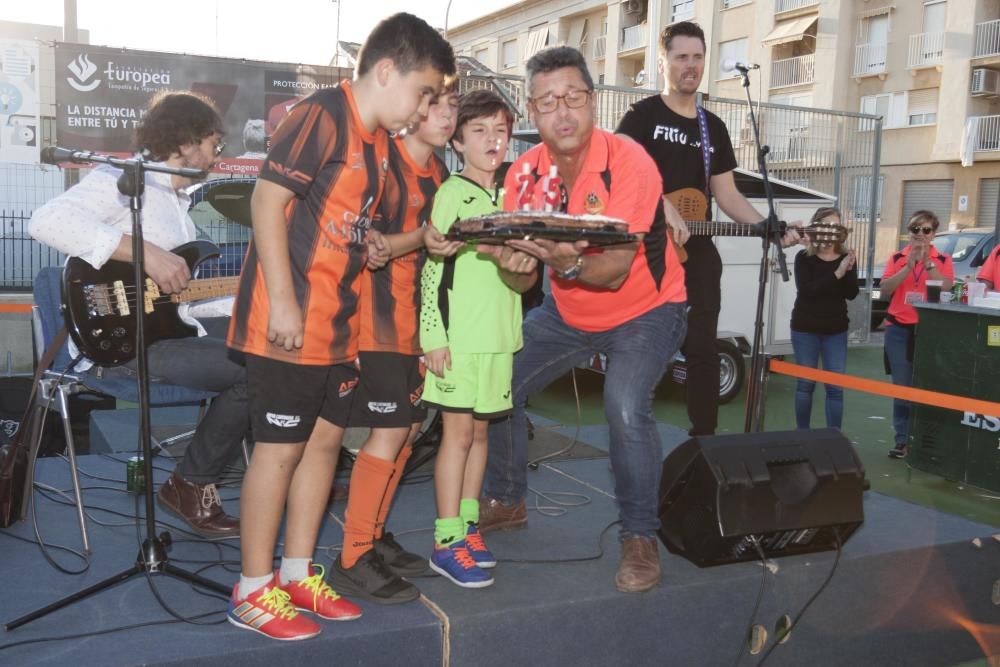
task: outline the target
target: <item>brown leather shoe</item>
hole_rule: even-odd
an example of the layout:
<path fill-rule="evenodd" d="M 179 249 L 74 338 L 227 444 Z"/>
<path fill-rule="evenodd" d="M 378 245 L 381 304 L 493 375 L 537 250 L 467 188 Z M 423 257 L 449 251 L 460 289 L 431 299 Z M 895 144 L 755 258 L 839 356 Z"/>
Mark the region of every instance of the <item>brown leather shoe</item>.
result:
<path fill-rule="evenodd" d="M 237 537 L 240 533 L 239 519 L 228 515 L 223 511 L 221 500 L 215 484 L 200 485 L 189 482 L 180 477 L 175 470 L 159 490 L 156 496 L 163 507 L 186 522 L 193 531 L 204 537 L 216 538 L 223 537 Z"/>
<path fill-rule="evenodd" d="M 645 591 L 653 588 L 661 582 L 661 569 L 656 538 L 628 537 L 623 541 L 622 546 L 623 555 L 615 579 L 616 587 L 619 591 L 628 593 Z"/>
<path fill-rule="evenodd" d="M 484 533 L 499 530 L 508 530 L 525 527 L 527 521 L 526 506 L 524 500 L 511 505 L 505 505 L 496 499 L 483 496 L 480 501 L 479 532 Z"/>

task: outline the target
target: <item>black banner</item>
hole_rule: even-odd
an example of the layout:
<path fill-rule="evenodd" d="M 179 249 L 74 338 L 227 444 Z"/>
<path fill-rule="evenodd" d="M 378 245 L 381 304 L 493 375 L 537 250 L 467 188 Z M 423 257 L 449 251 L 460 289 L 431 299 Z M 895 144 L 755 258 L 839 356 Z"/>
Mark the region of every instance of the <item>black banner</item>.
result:
<path fill-rule="evenodd" d="M 82 150 L 122 154 L 131 153 L 133 130 L 140 122 L 149 98 L 161 90 L 192 90 L 206 95 L 214 100 L 224 120 L 226 148 L 214 171 L 255 175 L 264 156 L 273 130 L 296 101 L 317 90 L 335 85 L 340 79 L 352 77 L 352 70 L 343 68 L 250 61 L 180 54 L 128 50 L 79 44 L 57 43 L 55 52 L 57 124 L 57 141 L 60 146 Z"/>

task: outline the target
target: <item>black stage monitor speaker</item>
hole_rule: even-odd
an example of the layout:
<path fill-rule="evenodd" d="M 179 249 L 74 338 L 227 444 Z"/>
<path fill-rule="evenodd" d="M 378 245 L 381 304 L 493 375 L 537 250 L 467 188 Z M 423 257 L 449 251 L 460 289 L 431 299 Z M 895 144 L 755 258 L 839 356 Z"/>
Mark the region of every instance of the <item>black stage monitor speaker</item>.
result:
<path fill-rule="evenodd" d="M 664 459 L 659 506 L 661 525 L 659 536 L 668 550 L 702 567 L 759 559 L 753 540 L 757 540 L 767 557 L 785 556 L 835 548 L 834 529 L 843 544 L 864 521 L 862 495 L 866 487 L 863 466 L 849 441 L 836 429 L 744 434 L 692 438 L 680 445 Z"/>

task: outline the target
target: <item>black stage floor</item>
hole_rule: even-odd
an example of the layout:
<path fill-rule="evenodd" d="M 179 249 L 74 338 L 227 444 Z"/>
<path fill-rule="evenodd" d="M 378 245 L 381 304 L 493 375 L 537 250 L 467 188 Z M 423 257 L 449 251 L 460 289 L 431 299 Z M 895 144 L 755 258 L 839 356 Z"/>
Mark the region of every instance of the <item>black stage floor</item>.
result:
<path fill-rule="evenodd" d="M 224 621 L 225 602 L 193 591 L 187 584 L 165 576 L 152 576 L 154 588 L 176 614 L 189 617 L 210 612 L 198 626 L 173 621 L 154 596 L 145 577 L 139 577 L 1 636 L 0 665 L 294 665 L 298 664 L 503 666 L 518 665 L 733 665 L 742 650 L 740 664 L 753 665 L 760 660 L 746 651 L 745 633 L 761 579 L 761 566 L 755 562 L 702 570 L 661 548 L 665 582 L 649 594 L 627 595 L 615 592 L 613 578 L 619 557 L 615 527 L 600 535 L 617 518 L 607 458 L 549 463 L 530 475 L 531 503 L 562 509 L 530 512 L 528 529 L 486 536 L 500 560 L 491 589 L 463 590 L 437 577 L 416 580 L 424 595 L 419 602 L 389 608 L 363 603 L 364 618 L 350 623 L 325 623 L 322 635 L 310 641 L 282 643 L 234 628 Z M 870 492 L 865 497 L 866 523 L 846 545 L 836 576 L 788 639 L 766 661 L 773 665 L 951 665 L 1000 652 L 1000 546 L 988 527 Z M 123 492 L 125 463 L 94 455 L 79 458 L 80 471 L 105 479 L 83 478 L 94 555 L 88 572 L 75 577 L 58 572 L 44 560 L 37 546 L 0 533 L 0 561 L 4 584 L 0 617 L 4 623 L 132 565 L 138 547 L 135 522 L 99 508 L 135 515 L 135 498 Z M 767 649 L 784 614 L 794 615 L 826 578 L 835 557 L 830 552 L 775 560 L 755 622 L 768 631 Z M 390 529 L 412 550 L 429 554 L 434 507 L 431 483 L 405 484 L 390 517 Z M 222 546 L 187 537 L 173 528 L 172 562 L 230 586 L 238 576 L 237 543 Z M 73 509 L 36 494 L 39 527 L 46 541 L 78 547 L 80 538 Z M 324 526 L 316 561 L 329 567 L 341 542 L 342 503 Z M 56 458 L 39 461 L 38 480 L 68 490 L 67 463 Z M 222 491 L 228 510 L 236 513 L 238 488 Z M 32 539 L 30 520 L 8 532 Z M 68 568 L 81 564 L 63 552 L 52 555 Z M 144 623 L 155 625 L 91 636 L 86 635 Z M 156 481 L 163 481 L 172 464 L 164 460 Z M 40 642 L 34 640 L 70 635 L 78 638 Z M 231 564 L 228 571 L 213 563 L 221 558 Z M 176 526 L 169 514 L 159 512 L 158 518 Z"/>

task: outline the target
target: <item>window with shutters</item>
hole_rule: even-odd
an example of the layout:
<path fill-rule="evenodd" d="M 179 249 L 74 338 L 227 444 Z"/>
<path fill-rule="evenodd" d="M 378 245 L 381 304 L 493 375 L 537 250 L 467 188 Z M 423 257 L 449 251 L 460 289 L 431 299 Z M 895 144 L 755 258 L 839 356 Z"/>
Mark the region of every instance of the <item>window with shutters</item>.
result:
<path fill-rule="evenodd" d="M 719 60 L 718 79 L 726 79 L 734 76 L 734 72 L 725 71 L 724 68 L 728 61 L 743 62 L 747 62 L 748 46 L 748 38 L 742 38 L 729 41 L 721 42 L 719 46 Z"/>
<path fill-rule="evenodd" d="M 473 56 L 475 60 L 489 67 L 492 64 L 488 62 L 489 51 L 489 47 L 483 47 L 475 50 Z"/>
<path fill-rule="evenodd" d="M 882 129 L 890 129 L 908 126 L 908 117 L 907 92 L 894 93 L 883 93 L 875 95 L 863 96 L 861 100 L 860 109 L 861 113 L 882 116 L 883 120 Z M 866 125 L 865 129 L 875 129 Z"/>
<path fill-rule="evenodd" d="M 932 88 L 908 91 L 908 96 L 907 126 L 933 125 L 937 122 L 938 88 Z"/>
<path fill-rule="evenodd" d="M 694 0 L 671 0 L 671 23 L 683 21 L 692 19 L 694 15 Z"/>
<path fill-rule="evenodd" d="M 503 69 L 507 69 L 515 67 L 518 63 L 517 54 L 517 39 L 512 39 L 502 43 L 502 52 L 501 65 Z"/>

